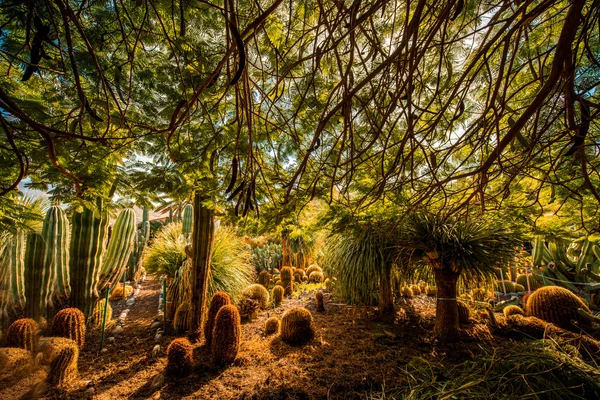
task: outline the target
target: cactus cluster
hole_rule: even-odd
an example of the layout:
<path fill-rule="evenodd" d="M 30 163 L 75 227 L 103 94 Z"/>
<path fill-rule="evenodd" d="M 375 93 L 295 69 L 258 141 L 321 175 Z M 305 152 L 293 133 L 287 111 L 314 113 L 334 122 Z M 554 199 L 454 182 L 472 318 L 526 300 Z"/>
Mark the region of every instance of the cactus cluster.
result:
<path fill-rule="evenodd" d="M 526 315 L 535 317 L 554 324 L 564 329 L 572 329 L 576 328 L 571 321 L 573 320 L 582 325 L 586 320 L 578 313 L 578 309 L 582 309 L 589 314 L 589 307 L 577 296 L 567 289 L 557 286 L 546 286 L 537 290 L 527 299 L 526 308 Z"/>
<path fill-rule="evenodd" d="M 167 349 L 167 359 L 166 374 L 170 376 L 183 377 L 187 376 L 191 372 L 193 365 L 193 347 L 189 340 L 185 338 L 175 338 L 169 345 Z"/>
<path fill-rule="evenodd" d="M 251 284 L 243 291 L 242 296 L 249 299 L 256 300 L 259 304 L 260 308 L 265 309 L 268 307 L 270 298 L 269 293 L 263 285 L 259 284 Z"/>
<path fill-rule="evenodd" d="M 212 332 L 211 349 L 211 357 L 213 362 L 218 365 L 222 365 L 232 363 L 237 356 L 239 350 L 241 337 L 240 315 L 237 308 L 230 304 L 220 308 L 216 315 Z"/>
<path fill-rule="evenodd" d="M 205 343 L 208 348 L 210 348 L 212 344 L 212 337 L 215 320 L 217 314 L 220 309 L 225 306 L 231 304 L 231 300 L 229 295 L 222 291 L 218 291 L 213 294 L 211 299 L 207 317 L 204 323 L 204 329 Z"/>
<path fill-rule="evenodd" d="M 284 289 L 281 285 L 276 285 L 272 290 L 273 300 L 274 304 L 276 307 L 280 305 L 283 299 L 284 295 Z"/>
<path fill-rule="evenodd" d="M 47 380 L 50 385 L 58 386 L 60 387 L 73 381 L 77 375 L 78 370 L 77 361 L 78 363 L 79 349 L 75 344 L 71 346 L 66 346 L 61 349 L 51 362 L 50 369 Z"/>
<path fill-rule="evenodd" d="M 52 323 L 52 333 L 56 336 L 69 338 L 76 342 L 79 348 L 83 348 L 85 341 L 86 330 L 84 314 L 77 308 L 67 308 L 58 312 L 55 316 Z"/>
<path fill-rule="evenodd" d="M 524 317 L 525 313 L 524 310 L 520 307 L 515 305 L 509 305 L 503 309 L 503 313 L 506 318 L 512 315 L 523 315 Z"/>
<path fill-rule="evenodd" d="M 312 315 L 308 309 L 301 307 L 294 307 L 283 314 L 281 322 L 280 336 L 283 341 L 291 345 L 302 345 L 312 340 L 315 335 L 315 330 Z"/>
<path fill-rule="evenodd" d="M 462 301 L 458 300 L 457 299 L 457 304 L 459 320 L 460 323 L 468 323 L 470 319 L 470 309 L 468 305 Z"/>
<path fill-rule="evenodd" d="M 415 295 L 414 294 L 411 288 L 407 285 L 403 285 L 400 289 L 400 295 L 406 298 L 411 298 Z"/>
<path fill-rule="evenodd" d="M 265 333 L 266 335 L 270 335 L 278 333 L 280 329 L 280 324 L 281 322 L 278 317 L 274 316 L 269 318 L 268 318 L 265 323 Z"/>
<path fill-rule="evenodd" d="M 270 272 L 270 273 L 274 273 L 276 268 L 278 268 L 281 262 L 282 258 L 282 249 L 280 244 L 268 243 L 261 247 L 257 246 L 252 248 L 253 258 L 252 263 L 260 270 L 266 270 Z"/>
<path fill-rule="evenodd" d="M 119 301 L 130 296 L 133 292 L 134 290 L 132 286 L 131 285 L 127 285 L 123 286 L 123 284 L 119 283 L 121 284 L 116 285 L 110 294 L 110 301 Z"/>
<path fill-rule="evenodd" d="M 413 295 L 417 296 L 421 294 L 421 290 L 419 285 L 414 284 L 410 286 L 411 291 L 412 289 Z"/>
<path fill-rule="evenodd" d="M 13 322 L 7 330 L 6 341 L 7 346 L 25 349 L 31 353 L 36 349 L 38 325 L 33 319 L 27 318 L 23 318 Z"/>
<path fill-rule="evenodd" d="M 284 288 L 284 295 L 291 295 L 293 291 L 293 272 L 291 268 L 286 266 L 281 269 L 280 274 L 281 283 L 280 283 Z"/>
<path fill-rule="evenodd" d="M 310 277 L 311 273 L 316 272 L 322 273 L 323 272 L 321 268 L 317 265 L 315 264 L 311 264 L 306 270 L 306 275 Z"/>
<path fill-rule="evenodd" d="M 106 308 L 106 322 L 110 321 L 112 318 L 112 314 L 113 310 L 109 302 L 106 301 L 106 299 L 101 299 L 103 300 L 98 301 L 95 306 L 91 315 L 90 320 L 91 325 L 95 327 L 101 327 L 104 317 L 105 311 Z"/>

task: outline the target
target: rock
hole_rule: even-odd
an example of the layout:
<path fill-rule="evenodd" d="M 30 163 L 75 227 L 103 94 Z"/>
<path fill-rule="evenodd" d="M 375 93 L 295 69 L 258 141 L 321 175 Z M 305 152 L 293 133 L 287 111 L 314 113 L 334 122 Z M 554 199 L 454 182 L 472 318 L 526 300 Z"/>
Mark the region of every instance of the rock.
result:
<path fill-rule="evenodd" d="M 165 378 L 163 374 L 157 374 L 153 379 L 151 385 L 151 390 L 156 390 L 160 388 L 164 385 L 165 381 Z"/>
<path fill-rule="evenodd" d="M 123 327 L 120 325 L 116 325 L 114 329 L 113 327 L 112 333 L 114 334 L 117 334 L 123 332 Z"/>
<path fill-rule="evenodd" d="M 85 391 L 85 393 L 89 395 L 93 395 L 95 392 L 95 388 L 92 386 L 88 388 Z"/>
<path fill-rule="evenodd" d="M 132 298 L 128 300 L 127 299 L 126 304 L 127 306 L 131 306 L 135 304 L 135 298 Z"/>
<path fill-rule="evenodd" d="M 109 350 L 105 347 L 103 347 L 101 351 L 103 353 L 109 352 L 107 351 Z"/>
<path fill-rule="evenodd" d="M 155 345 L 152 351 L 152 354 L 153 358 L 156 358 L 158 355 L 160 351 L 160 345 L 158 344 L 156 345 Z"/>
<path fill-rule="evenodd" d="M 158 333 L 157 333 L 154 338 L 154 340 L 158 342 L 159 341 L 161 340 L 162 336 L 162 334 Z"/>
<path fill-rule="evenodd" d="M 42 352 L 39 352 L 35 357 L 35 366 L 38 367 L 42 365 L 43 360 L 44 356 Z"/>
<path fill-rule="evenodd" d="M 107 343 L 115 343 L 115 337 L 113 336 L 109 336 L 111 337 L 108 337 L 107 341 L 109 342 Z"/>
<path fill-rule="evenodd" d="M 140 291 L 139 287 L 138 289 L 135 289 L 133 293 L 133 296 L 134 298 L 137 297 Z"/>
<path fill-rule="evenodd" d="M 154 329 L 160 327 L 161 323 L 157 321 L 153 323 L 152 322 L 151 329 Z"/>

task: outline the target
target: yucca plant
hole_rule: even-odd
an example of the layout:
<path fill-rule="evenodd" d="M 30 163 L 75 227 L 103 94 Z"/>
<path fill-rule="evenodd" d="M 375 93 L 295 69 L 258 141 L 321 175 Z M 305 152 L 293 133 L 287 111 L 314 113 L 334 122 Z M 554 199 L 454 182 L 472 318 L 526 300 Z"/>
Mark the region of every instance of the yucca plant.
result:
<path fill-rule="evenodd" d="M 493 275 L 499 266 L 511 260 L 514 256 L 520 243 L 518 235 L 515 231 L 498 221 L 491 221 L 480 219 L 464 219 L 460 217 L 428 212 L 415 212 L 407 217 L 406 223 L 403 227 L 399 244 L 406 258 L 430 269 L 433 274 L 437 288 L 437 301 L 434 333 L 442 341 L 451 342 L 457 340 L 459 333 L 459 322 L 457 304 L 457 282 L 461 276 L 470 280 L 485 279 Z"/>
<path fill-rule="evenodd" d="M 146 248 L 146 253 L 143 260 L 143 265 L 147 272 L 153 274 L 163 274 L 170 278 L 174 278 L 177 271 L 186 259 L 185 248 L 187 241 L 185 237 L 182 233 L 182 224 L 179 222 L 174 222 L 166 225 L 160 230 L 152 241 L 150 246 Z"/>
<path fill-rule="evenodd" d="M 336 289 L 344 301 L 351 303 L 374 305 L 378 299 L 380 311 L 384 314 L 393 310 L 393 299 L 391 279 L 391 272 L 396 256 L 396 249 L 390 236 L 384 231 L 369 225 L 358 229 L 336 234 L 329 241 L 324 251 L 323 265 L 326 271 L 337 278 Z"/>

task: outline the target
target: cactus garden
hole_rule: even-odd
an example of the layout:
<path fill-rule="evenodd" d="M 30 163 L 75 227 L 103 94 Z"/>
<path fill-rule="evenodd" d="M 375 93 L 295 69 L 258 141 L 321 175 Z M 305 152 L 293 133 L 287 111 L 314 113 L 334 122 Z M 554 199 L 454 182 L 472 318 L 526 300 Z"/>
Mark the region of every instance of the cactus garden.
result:
<path fill-rule="evenodd" d="M 600 399 L 600 0 L 252 0 L 6 1 L 0 5 L 0 399 L 283 399 Z"/>

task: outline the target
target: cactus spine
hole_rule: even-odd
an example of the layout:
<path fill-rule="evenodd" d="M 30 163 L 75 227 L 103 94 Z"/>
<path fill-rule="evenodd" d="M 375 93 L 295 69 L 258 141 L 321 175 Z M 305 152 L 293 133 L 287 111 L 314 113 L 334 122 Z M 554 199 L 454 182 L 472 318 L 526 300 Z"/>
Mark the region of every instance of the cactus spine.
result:
<path fill-rule="evenodd" d="M 72 231 L 70 243 L 70 255 L 69 264 L 71 284 L 70 304 L 83 311 L 85 315 L 91 315 L 95 299 L 99 297 L 97 291 L 103 246 L 107 231 L 107 220 L 102 217 L 102 200 L 97 198 L 98 213 L 86 208 L 81 212 L 74 213 L 72 221 Z"/>
<path fill-rule="evenodd" d="M 58 312 L 54 318 L 52 325 L 52 331 L 55 336 L 64 337 L 74 340 L 81 349 L 84 346 L 86 330 L 85 325 L 85 318 L 83 313 L 79 310 L 75 308 L 67 308 Z"/>
<path fill-rule="evenodd" d="M 182 231 L 184 235 L 188 240 L 190 237 L 192 232 L 193 212 L 193 207 L 190 203 L 184 208 L 183 217 Z"/>
<path fill-rule="evenodd" d="M 28 233 L 26 241 L 26 246 L 24 262 L 25 270 L 25 294 L 26 300 L 24 312 L 25 316 L 40 322 L 41 315 L 45 313 L 45 296 L 49 291 L 47 286 L 52 282 L 47 282 L 46 268 L 44 268 L 44 262 L 45 246 L 44 241 L 41 235 L 36 233 Z"/>
<path fill-rule="evenodd" d="M 65 213 L 59 206 L 53 206 L 48 209 L 43 223 L 42 232 L 42 236 L 46 245 L 44 264 L 49 270 L 48 274 L 53 286 L 52 290 L 57 294 L 69 295 L 70 291 L 69 264 L 68 240 L 69 228 L 69 223 Z M 49 293 L 45 303 L 51 304 L 51 293 Z"/>
<path fill-rule="evenodd" d="M 117 280 L 122 276 L 131 253 L 131 244 L 135 234 L 135 214 L 133 209 L 129 208 L 121 211 L 117 219 L 114 224 L 110 241 L 102 265 L 101 272 L 102 276 L 100 290 L 104 290 L 109 283 L 114 286 Z"/>

